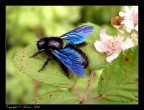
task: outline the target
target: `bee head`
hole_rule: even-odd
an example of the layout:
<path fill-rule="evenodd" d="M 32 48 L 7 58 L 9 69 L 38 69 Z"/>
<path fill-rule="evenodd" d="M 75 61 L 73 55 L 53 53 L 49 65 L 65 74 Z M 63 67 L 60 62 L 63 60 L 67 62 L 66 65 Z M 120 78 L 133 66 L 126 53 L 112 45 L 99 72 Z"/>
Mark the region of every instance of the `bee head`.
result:
<path fill-rule="evenodd" d="M 40 51 L 40 49 L 45 49 L 46 48 L 46 44 L 47 40 L 46 38 L 42 38 L 38 41 L 37 42 L 37 47 Z"/>

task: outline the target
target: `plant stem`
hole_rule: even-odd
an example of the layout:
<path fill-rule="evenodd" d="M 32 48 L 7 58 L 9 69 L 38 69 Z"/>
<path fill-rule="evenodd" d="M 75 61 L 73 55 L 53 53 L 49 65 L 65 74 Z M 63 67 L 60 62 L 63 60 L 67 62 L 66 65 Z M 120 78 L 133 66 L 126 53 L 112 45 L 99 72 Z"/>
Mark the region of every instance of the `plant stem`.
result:
<path fill-rule="evenodd" d="M 81 98 L 81 96 L 75 87 L 76 86 L 72 86 L 73 91 L 76 93 L 80 101 L 84 99 Z"/>
<path fill-rule="evenodd" d="M 92 80 L 94 76 L 94 69 L 95 68 L 91 69 L 91 73 L 90 78 L 88 81 L 88 85 L 87 86 L 83 97 L 81 97 L 81 96 L 73 84 L 72 88 L 73 90 L 77 95 L 80 101 L 80 104 L 82 104 L 82 103 L 87 101 L 90 100 L 94 100 L 102 96 L 98 95 L 98 96 L 92 98 L 86 99 L 91 85 Z"/>
<path fill-rule="evenodd" d="M 82 101 L 85 102 L 89 100 L 95 100 L 101 97 L 101 95 L 98 95 L 98 96 L 91 98 L 89 98 L 85 100 Z"/>
<path fill-rule="evenodd" d="M 39 82 L 36 80 L 34 80 L 34 93 L 37 97 L 38 95 L 38 90 Z"/>
<path fill-rule="evenodd" d="M 90 79 L 89 80 L 86 90 L 84 94 L 83 101 L 86 100 L 88 94 L 91 84 L 92 80 L 94 76 L 94 67 L 91 71 Z"/>

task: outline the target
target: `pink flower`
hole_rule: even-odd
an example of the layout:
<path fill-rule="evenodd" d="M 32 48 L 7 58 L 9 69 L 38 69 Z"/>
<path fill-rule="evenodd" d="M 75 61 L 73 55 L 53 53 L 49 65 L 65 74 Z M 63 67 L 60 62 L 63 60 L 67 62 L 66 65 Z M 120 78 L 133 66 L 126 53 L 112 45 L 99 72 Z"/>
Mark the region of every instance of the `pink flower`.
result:
<path fill-rule="evenodd" d="M 125 50 L 132 47 L 133 45 L 134 47 L 134 45 L 130 39 L 128 38 L 124 41 L 123 41 L 124 39 L 125 38 L 119 35 L 116 37 L 110 36 L 106 34 L 106 30 L 104 28 L 102 31 L 101 29 L 100 36 L 100 37 L 102 41 L 96 41 L 94 44 L 95 47 L 98 52 L 105 53 L 109 56 L 106 58 L 107 62 L 110 62 L 114 59 L 118 57 L 119 53 L 123 50 Z"/>
<path fill-rule="evenodd" d="M 131 32 L 131 30 L 135 30 L 138 31 L 138 6 L 133 6 L 130 8 L 129 9 L 126 5 L 125 8 L 126 12 L 125 13 L 123 12 L 119 12 L 119 16 L 122 17 L 123 17 L 124 20 L 120 23 L 123 24 L 126 28 L 128 32 Z"/>

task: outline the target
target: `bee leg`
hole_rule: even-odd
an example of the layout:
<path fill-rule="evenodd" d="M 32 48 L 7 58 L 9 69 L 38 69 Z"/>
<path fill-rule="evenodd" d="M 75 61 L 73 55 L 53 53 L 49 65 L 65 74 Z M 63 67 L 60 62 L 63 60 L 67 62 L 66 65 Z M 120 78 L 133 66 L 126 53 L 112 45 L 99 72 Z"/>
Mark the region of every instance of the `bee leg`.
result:
<path fill-rule="evenodd" d="M 44 68 L 52 58 L 52 56 L 49 56 L 45 62 L 42 67 L 38 72 L 39 72 L 44 69 Z"/>
<path fill-rule="evenodd" d="M 59 61 L 61 67 L 66 76 L 70 79 L 68 70 L 66 66 L 62 63 Z"/>
<path fill-rule="evenodd" d="M 35 53 L 31 56 L 29 57 L 32 58 L 33 58 L 44 51 L 44 49 L 40 49 L 42 50 L 37 50 L 39 51 Z"/>
<path fill-rule="evenodd" d="M 83 47 L 89 44 L 87 42 L 83 42 L 79 44 L 76 45 L 79 47 Z"/>

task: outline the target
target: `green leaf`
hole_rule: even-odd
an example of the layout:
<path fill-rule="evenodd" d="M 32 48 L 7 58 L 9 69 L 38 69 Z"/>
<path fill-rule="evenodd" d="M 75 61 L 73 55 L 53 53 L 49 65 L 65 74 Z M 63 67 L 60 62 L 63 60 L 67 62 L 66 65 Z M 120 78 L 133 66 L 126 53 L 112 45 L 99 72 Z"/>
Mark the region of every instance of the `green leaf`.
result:
<path fill-rule="evenodd" d="M 36 58 L 28 58 L 31 56 L 37 51 L 37 48 L 35 43 L 33 43 L 31 44 L 25 48 L 18 51 L 15 56 L 14 59 L 16 65 L 19 70 L 24 73 L 30 77 L 35 79 L 44 83 L 50 84 L 56 86 L 70 88 L 72 86 L 72 82 L 65 76 L 62 70 L 56 61 L 53 60 L 49 62 L 48 67 L 46 67 L 43 71 L 39 72 L 37 71 L 41 68 L 47 57 L 45 54 L 40 55 Z"/>
<path fill-rule="evenodd" d="M 97 99 L 97 103 L 104 104 L 117 104 L 117 103 L 121 104 L 126 103 L 124 104 L 133 103 L 137 103 L 138 99 L 138 46 L 136 46 L 123 52 L 119 55 L 119 57 L 109 64 L 103 71 L 99 81 L 97 90 L 98 94 L 101 94 L 102 96 L 103 97 L 98 100 Z"/>
<path fill-rule="evenodd" d="M 37 98 L 32 100 L 33 103 L 36 104 L 78 104 L 79 102 L 78 98 L 77 97 L 73 92 L 63 91 L 53 91 L 49 92 L 41 96 L 37 97 Z"/>
<path fill-rule="evenodd" d="M 70 73 L 71 80 L 68 79 L 64 74 L 60 66 L 57 61 L 53 60 L 49 62 L 49 63 L 45 69 L 39 73 L 38 71 L 42 66 L 47 58 L 47 55 L 44 53 L 35 58 L 28 58 L 31 56 L 37 51 L 37 48 L 36 43 L 33 43 L 31 44 L 25 48 L 17 52 L 17 53 L 14 58 L 15 63 L 17 67 L 20 71 L 24 73 L 30 77 L 42 82 L 56 86 L 64 87 L 69 88 L 72 86 L 75 81 L 77 81 L 77 76 L 73 74 L 69 71 Z M 98 26 L 91 23 L 86 23 L 81 25 L 90 25 L 94 26 L 94 30 L 87 38 L 85 42 L 87 42 L 87 45 L 82 47 L 80 47 L 86 54 L 88 56 L 89 64 L 86 70 L 87 75 L 89 75 L 91 71 L 89 71 L 93 68 L 100 69 L 101 67 L 105 67 L 106 62 L 104 60 L 106 56 L 105 54 L 101 54 L 97 52 L 94 46 L 94 43 L 95 41 L 100 39 L 99 36 L 101 28 Z"/>

